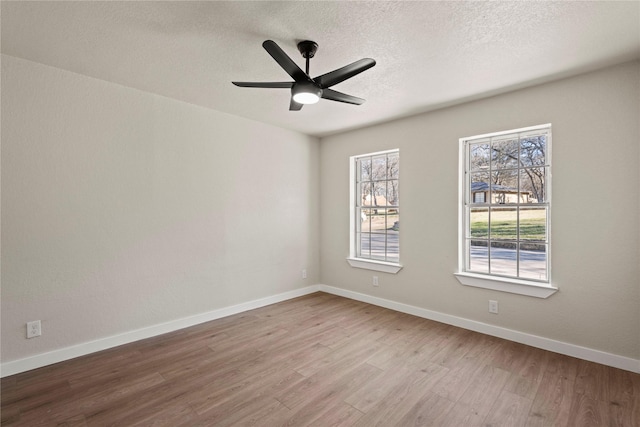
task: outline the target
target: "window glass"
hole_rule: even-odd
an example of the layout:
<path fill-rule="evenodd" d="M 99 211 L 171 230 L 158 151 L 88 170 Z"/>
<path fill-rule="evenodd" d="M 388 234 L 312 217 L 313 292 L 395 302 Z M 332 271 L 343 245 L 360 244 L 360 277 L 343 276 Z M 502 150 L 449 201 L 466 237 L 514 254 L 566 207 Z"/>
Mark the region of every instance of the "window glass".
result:
<path fill-rule="evenodd" d="M 399 185 L 399 150 L 387 151 L 352 157 L 355 167 L 355 197 L 352 201 L 356 218 L 353 222 L 352 238 L 355 243 L 352 247 L 352 257 L 394 263 L 399 263 L 400 206 Z"/>
<path fill-rule="evenodd" d="M 544 282 L 549 282 L 549 258 L 550 238 L 549 233 L 550 213 L 550 125 L 461 139 L 461 148 L 464 158 L 462 162 L 461 179 L 464 191 L 461 225 L 461 271 L 482 274 Z"/>

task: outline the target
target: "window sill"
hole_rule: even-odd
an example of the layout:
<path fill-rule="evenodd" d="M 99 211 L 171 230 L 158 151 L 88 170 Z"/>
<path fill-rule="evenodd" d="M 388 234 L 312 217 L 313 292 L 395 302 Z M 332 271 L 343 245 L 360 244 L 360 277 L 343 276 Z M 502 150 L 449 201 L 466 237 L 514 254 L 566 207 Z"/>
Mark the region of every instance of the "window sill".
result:
<path fill-rule="evenodd" d="M 511 293 L 541 298 L 547 298 L 557 292 L 558 288 L 551 285 L 547 285 L 536 282 L 515 279 L 501 278 L 493 276 L 488 276 L 469 273 L 454 273 L 458 281 L 463 285 L 477 287 Z"/>
<path fill-rule="evenodd" d="M 371 270 L 389 273 L 396 274 L 401 270 L 403 266 L 399 264 L 373 260 L 356 258 L 347 258 L 347 261 L 350 265 L 352 267 Z"/>

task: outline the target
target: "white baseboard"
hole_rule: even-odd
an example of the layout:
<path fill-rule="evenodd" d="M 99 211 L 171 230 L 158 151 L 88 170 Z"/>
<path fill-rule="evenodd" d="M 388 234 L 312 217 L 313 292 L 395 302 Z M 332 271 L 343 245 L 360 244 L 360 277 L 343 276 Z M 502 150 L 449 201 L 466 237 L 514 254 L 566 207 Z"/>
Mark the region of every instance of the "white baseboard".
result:
<path fill-rule="evenodd" d="M 500 327 L 487 324 L 393 301 L 326 285 L 319 285 L 320 291 L 348 298 L 405 313 L 466 329 L 497 337 L 570 356 L 633 372 L 640 373 L 640 360 L 617 355 L 555 340 Z"/>
<path fill-rule="evenodd" d="M 92 341 L 79 344 L 13 361 L 5 362 L 0 365 L 0 377 L 8 376 L 60 362 L 121 345 L 156 336 L 224 317 L 262 307 L 319 291 L 319 284 L 306 287 L 259 299 L 164 323 Z"/>
<path fill-rule="evenodd" d="M 640 373 L 640 360 L 630 358 L 508 329 L 397 302 L 377 297 L 320 284 L 298 289 L 181 319 L 152 326 L 48 352 L 0 364 L 0 378 L 60 362 L 121 345 L 156 336 L 224 317 L 273 304 L 301 296 L 320 291 L 383 307 L 424 318 L 497 337 L 566 355 L 634 372 Z"/>

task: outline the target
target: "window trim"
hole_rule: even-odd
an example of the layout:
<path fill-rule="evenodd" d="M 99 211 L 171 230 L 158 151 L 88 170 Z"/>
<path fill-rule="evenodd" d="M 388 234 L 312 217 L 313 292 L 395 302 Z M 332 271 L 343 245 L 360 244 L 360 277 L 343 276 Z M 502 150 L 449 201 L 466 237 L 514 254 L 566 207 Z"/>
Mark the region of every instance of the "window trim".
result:
<path fill-rule="evenodd" d="M 551 186 L 551 171 L 548 176 L 549 180 L 547 190 L 548 210 L 547 227 L 548 245 L 547 258 L 547 281 L 538 281 L 487 274 L 477 273 L 466 271 L 466 208 L 465 204 L 467 188 L 467 184 L 465 175 L 467 158 L 465 143 L 470 140 L 493 137 L 514 133 L 530 132 L 542 129 L 547 129 L 551 132 L 551 123 L 540 125 L 470 136 L 459 139 L 459 166 L 458 177 L 459 181 L 458 208 L 458 270 L 453 274 L 462 285 L 482 288 L 541 298 L 547 298 L 558 291 L 558 287 L 552 284 L 551 265 Z M 551 149 L 546 152 L 549 168 L 551 168 Z M 551 136 L 548 142 L 551 148 Z"/>
<path fill-rule="evenodd" d="M 458 272 L 454 274 L 456 278 L 462 285 L 500 291 L 541 298 L 547 298 L 557 292 L 558 288 L 550 284 L 519 279 L 471 273 L 467 272 Z"/>
<path fill-rule="evenodd" d="M 404 267 L 400 264 L 375 260 L 362 258 L 348 257 L 347 261 L 351 267 L 352 267 L 395 274 L 400 271 Z"/>
<path fill-rule="evenodd" d="M 356 217 L 356 205 L 355 201 L 358 194 L 357 188 L 356 169 L 356 159 L 361 157 L 370 156 L 374 156 L 392 153 L 399 153 L 399 148 L 382 151 L 360 154 L 349 157 L 349 180 L 350 186 L 349 201 L 350 205 L 349 236 L 349 254 L 347 261 L 351 267 L 377 271 L 395 274 L 399 272 L 403 267 L 400 262 L 396 263 L 392 262 L 358 257 L 357 252 L 356 232 L 357 228 Z"/>

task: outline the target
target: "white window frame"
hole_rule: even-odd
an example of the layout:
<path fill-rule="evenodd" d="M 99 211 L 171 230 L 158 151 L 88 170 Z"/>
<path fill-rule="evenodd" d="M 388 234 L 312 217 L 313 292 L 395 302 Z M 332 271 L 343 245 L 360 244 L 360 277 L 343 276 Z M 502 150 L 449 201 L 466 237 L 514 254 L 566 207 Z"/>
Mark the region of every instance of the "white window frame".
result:
<path fill-rule="evenodd" d="M 459 139 L 459 192 L 458 215 L 459 219 L 458 240 L 459 253 L 458 258 L 458 271 L 454 274 L 460 283 L 464 285 L 542 298 L 547 298 L 559 290 L 551 283 L 551 150 L 551 124 L 542 125 L 472 136 Z M 543 281 L 538 281 L 512 277 L 508 277 L 487 273 L 480 273 L 467 271 L 468 260 L 467 247 L 467 196 L 468 188 L 470 194 L 470 179 L 466 173 L 468 158 L 467 143 L 476 140 L 497 137 L 508 134 L 534 132 L 546 129 L 547 133 L 546 150 L 545 154 L 548 171 L 545 182 L 547 200 L 544 204 L 547 208 L 546 228 L 547 238 L 547 279 Z M 520 205 L 519 196 L 517 205 Z M 491 201 L 491 195 L 487 198 Z"/>
<path fill-rule="evenodd" d="M 356 166 L 358 158 L 378 156 L 395 153 L 399 153 L 399 149 L 388 150 L 363 154 L 350 157 L 349 162 L 350 186 L 350 235 L 349 239 L 350 243 L 350 253 L 347 262 L 353 267 L 395 274 L 399 272 L 402 268 L 400 262 L 392 262 L 360 257 L 358 254 L 358 236 L 360 224 L 360 218 L 358 214 L 358 184 L 357 175 L 358 171 Z"/>

